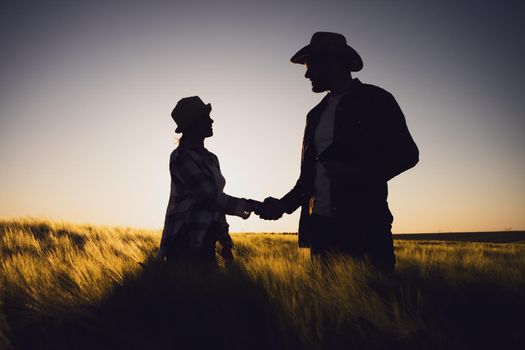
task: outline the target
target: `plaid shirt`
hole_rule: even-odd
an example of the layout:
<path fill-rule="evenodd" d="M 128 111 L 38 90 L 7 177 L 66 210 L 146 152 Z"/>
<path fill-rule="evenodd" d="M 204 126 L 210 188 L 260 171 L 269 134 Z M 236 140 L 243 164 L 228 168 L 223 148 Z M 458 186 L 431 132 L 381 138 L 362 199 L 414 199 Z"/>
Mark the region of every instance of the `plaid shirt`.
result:
<path fill-rule="evenodd" d="M 220 227 L 222 232 L 219 236 L 219 241 L 224 245 L 231 245 L 231 239 L 228 233 L 229 226 L 226 221 L 225 214 L 239 216 L 245 218 L 251 213 L 245 210 L 248 203 L 246 199 L 233 197 L 223 193 L 225 181 L 221 173 L 218 158 L 212 153 L 205 149 L 201 152 L 188 148 L 180 146 L 172 152 L 170 159 L 171 192 L 166 214 L 165 223 L 160 246 L 161 255 L 164 255 L 174 238 L 180 231 L 183 225 L 190 238 L 190 247 L 199 248 L 212 221 Z"/>

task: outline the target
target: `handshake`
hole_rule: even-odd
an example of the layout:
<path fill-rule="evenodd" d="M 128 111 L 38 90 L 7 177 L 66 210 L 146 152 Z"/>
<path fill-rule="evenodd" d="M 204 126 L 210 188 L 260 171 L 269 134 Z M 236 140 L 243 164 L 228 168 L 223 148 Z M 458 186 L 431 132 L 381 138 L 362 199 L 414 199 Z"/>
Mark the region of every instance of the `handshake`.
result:
<path fill-rule="evenodd" d="M 284 215 L 285 209 L 281 201 L 277 199 L 272 197 L 268 197 L 262 202 L 250 199 L 248 201 L 248 207 L 245 209 L 251 213 L 252 211 L 262 219 L 267 220 L 275 220 L 279 219 Z"/>

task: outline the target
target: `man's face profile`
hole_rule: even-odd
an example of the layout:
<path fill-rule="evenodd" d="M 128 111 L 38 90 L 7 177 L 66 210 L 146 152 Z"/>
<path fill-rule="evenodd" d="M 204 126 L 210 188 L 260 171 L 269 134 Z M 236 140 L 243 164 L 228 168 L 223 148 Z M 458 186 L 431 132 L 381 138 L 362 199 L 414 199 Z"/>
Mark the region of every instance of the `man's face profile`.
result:
<path fill-rule="evenodd" d="M 306 69 L 305 77 L 311 81 L 312 87 L 312 91 L 318 93 L 326 91 L 330 89 L 331 73 L 331 69 L 333 62 L 328 57 L 320 56 L 311 56 L 306 59 Z"/>

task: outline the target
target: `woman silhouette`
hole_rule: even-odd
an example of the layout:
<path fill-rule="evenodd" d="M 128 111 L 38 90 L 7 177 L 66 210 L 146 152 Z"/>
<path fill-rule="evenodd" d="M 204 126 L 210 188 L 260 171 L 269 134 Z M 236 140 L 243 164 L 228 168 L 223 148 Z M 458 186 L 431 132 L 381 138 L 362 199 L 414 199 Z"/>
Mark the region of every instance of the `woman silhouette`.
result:
<path fill-rule="evenodd" d="M 214 121 L 210 118 L 211 104 L 206 104 L 197 96 L 182 98 L 175 107 L 171 115 L 177 125 L 176 133 L 182 133 L 179 145 L 172 153 L 170 159 L 171 190 L 160 247 L 154 259 L 158 264 L 166 258 L 168 262 L 183 259 L 198 261 L 215 262 L 215 248 L 217 240 L 221 243 L 222 249 L 220 253 L 227 260 L 234 258 L 231 252 L 232 241 L 228 231 L 229 227 L 224 214 L 239 216 L 246 220 L 258 206 L 259 202 L 231 196 L 224 193 L 225 180 L 221 173 L 218 158 L 204 147 L 204 139 L 213 136 L 212 125 Z"/>

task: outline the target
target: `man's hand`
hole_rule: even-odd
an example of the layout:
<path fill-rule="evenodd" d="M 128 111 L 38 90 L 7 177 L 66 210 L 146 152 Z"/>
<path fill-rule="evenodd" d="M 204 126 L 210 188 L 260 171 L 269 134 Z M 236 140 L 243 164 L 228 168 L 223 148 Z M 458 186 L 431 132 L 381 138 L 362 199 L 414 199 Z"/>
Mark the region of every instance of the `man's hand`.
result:
<path fill-rule="evenodd" d="M 345 163 L 341 162 L 330 161 L 330 162 L 326 161 L 322 163 L 326 170 L 326 175 L 333 181 L 339 182 L 350 181 L 354 181 L 360 176 L 361 172 L 361 168 L 356 166 L 349 165 Z"/>
<path fill-rule="evenodd" d="M 255 214 L 259 215 L 260 219 L 271 220 L 276 220 L 281 218 L 284 212 L 284 208 L 281 202 L 277 199 L 272 197 L 267 197 L 264 201 L 255 211 Z"/>

